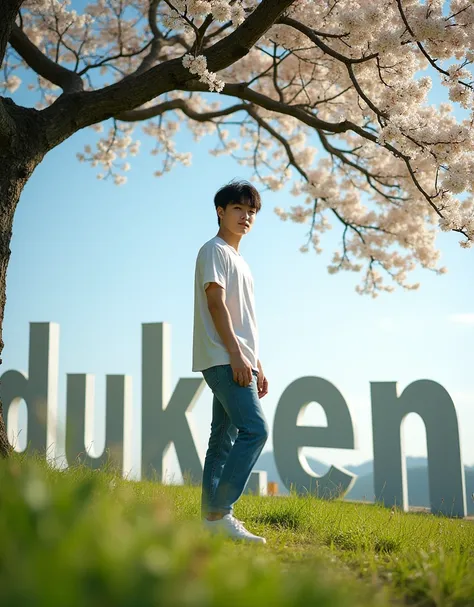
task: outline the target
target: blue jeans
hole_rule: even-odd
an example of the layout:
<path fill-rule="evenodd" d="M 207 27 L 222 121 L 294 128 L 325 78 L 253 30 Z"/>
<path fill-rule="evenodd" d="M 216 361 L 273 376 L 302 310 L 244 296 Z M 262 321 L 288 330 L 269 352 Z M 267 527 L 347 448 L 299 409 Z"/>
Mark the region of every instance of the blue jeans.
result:
<path fill-rule="evenodd" d="M 208 512 L 218 512 L 224 514 L 233 513 L 233 505 L 241 496 L 254 466 L 268 437 L 268 427 L 258 398 L 257 381 L 257 372 L 254 370 L 251 385 L 243 387 L 234 381 L 232 367 L 228 364 L 210 367 L 202 372 L 205 380 L 213 393 L 213 411 L 210 437 L 203 470 L 201 512 L 204 518 Z"/>

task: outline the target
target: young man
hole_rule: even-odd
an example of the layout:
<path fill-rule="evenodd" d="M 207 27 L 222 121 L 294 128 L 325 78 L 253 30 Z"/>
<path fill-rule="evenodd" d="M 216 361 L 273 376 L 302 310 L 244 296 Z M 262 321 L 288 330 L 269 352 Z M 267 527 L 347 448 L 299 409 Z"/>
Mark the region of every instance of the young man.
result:
<path fill-rule="evenodd" d="M 193 371 L 201 371 L 213 394 L 213 410 L 210 436 L 203 473 L 201 510 L 205 525 L 212 531 L 223 532 L 233 538 L 253 542 L 266 543 L 265 539 L 249 532 L 233 514 L 233 506 L 242 494 L 249 477 L 268 437 L 268 428 L 259 400 L 268 393 L 268 384 L 258 357 L 258 338 L 252 275 L 249 267 L 239 252 L 240 241 L 251 229 L 261 205 L 259 192 L 249 182 L 232 182 L 218 190 L 214 199 L 219 227 L 217 235 L 202 246 L 196 260 L 195 283 L 193 349 Z"/>

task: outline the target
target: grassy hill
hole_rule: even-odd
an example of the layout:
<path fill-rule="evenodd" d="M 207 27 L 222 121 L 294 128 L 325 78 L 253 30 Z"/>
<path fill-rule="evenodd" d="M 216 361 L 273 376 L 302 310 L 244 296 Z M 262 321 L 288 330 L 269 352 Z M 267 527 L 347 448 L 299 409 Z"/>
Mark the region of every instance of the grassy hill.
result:
<path fill-rule="evenodd" d="M 429 507 L 428 466 L 426 458 L 418 457 L 406 457 L 408 493 L 409 506 Z M 356 482 L 346 496 L 346 499 L 374 502 L 373 462 L 369 461 L 357 466 L 346 466 L 348 470 L 358 475 Z M 280 492 L 284 495 L 288 494 L 278 474 L 272 452 L 265 452 L 260 457 L 254 469 L 267 470 L 268 480 L 278 483 Z M 472 497 L 474 493 L 474 467 L 465 467 L 465 480 L 468 514 L 474 515 L 474 501 Z M 328 467 L 314 458 L 308 458 L 308 462 L 316 474 L 321 475 L 326 473 Z"/>
<path fill-rule="evenodd" d="M 244 496 L 236 506 L 235 515 L 253 531 L 266 536 L 267 545 L 251 546 L 207 535 L 199 520 L 200 486 L 126 481 L 111 471 L 92 471 L 81 466 L 62 471 L 50 469 L 43 460 L 15 454 L 10 460 L 0 462 L 0 606 L 5 607 L 235 607 L 363 607 L 396 605 L 457 607 L 474 605 L 474 523 L 422 514 L 407 514 L 373 505 L 340 501 L 328 502 L 309 497 L 272 497 Z"/>

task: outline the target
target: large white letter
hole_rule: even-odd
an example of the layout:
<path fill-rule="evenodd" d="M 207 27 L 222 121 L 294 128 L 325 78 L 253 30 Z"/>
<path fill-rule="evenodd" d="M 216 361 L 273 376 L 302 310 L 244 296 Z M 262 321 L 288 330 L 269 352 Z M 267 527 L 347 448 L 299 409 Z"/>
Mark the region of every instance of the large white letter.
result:
<path fill-rule="evenodd" d="M 18 426 L 18 410 L 21 400 L 25 401 L 28 413 L 27 434 L 27 451 L 46 452 L 49 459 L 54 461 L 56 449 L 59 353 L 59 325 L 55 323 L 30 323 L 28 376 L 23 372 L 15 370 L 8 370 L 0 378 L 0 390 L 4 419 L 7 425 L 9 418 L 9 410 L 11 406 L 10 422 Z"/>
<path fill-rule="evenodd" d="M 287 488 L 294 487 L 299 494 L 310 493 L 327 499 L 342 496 L 350 489 L 356 477 L 348 471 L 332 466 L 324 476 L 318 476 L 311 469 L 301 450 L 304 446 L 313 447 L 353 449 L 355 445 L 353 426 L 349 410 L 343 397 L 334 385 L 326 380 L 316 377 L 303 377 L 291 383 L 282 394 L 275 413 L 273 433 L 274 457 L 280 477 Z M 297 426 L 298 421 L 305 408 L 312 402 L 317 402 L 324 408 L 327 419 L 327 427 L 317 427 Z"/>
<path fill-rule="evenodd" d="M 374 488 L 376 498 L 382 501 L 388 506 L 396 505 L 408 510 L 405 456 L 401 436 L 401 424 L 405 416 L 412 412 L 417 413 L 423 419 L 426 429 L 431 511 L 451 516 L 466 516 L 465 477 L 461 459 L 457 414 L 453 403 L 447 391 L 438 383 L 428 380 L 419 380 L 407 386 L 399 398 L 397 395 L 396 382 L 371 382 L 374 458 Z"/>
<path fill-rule="evenodd" d="M 205 386 L 204 379 L 196 378 L 180 379 L 171 396 L 171 370 L 170 361 L 171 339 L 171 326 L 167 323 L 147 323 L 142 326 L 142 477 L 164 481 L 163 460 L 170 446 L 174 444 L 182 474 L 187 473 L 193 482 L 201 482 L 202 466 L 195 444 L 196 432 L 190 414 Z"/>
<path fill-rule="evenodd" d="M 91 374 L 67 374 L 66 419 L 66 454 L 69 466 L 78 461 L 94 469 L 103 467 L 108 458 L 114 468 L 122 473 L 124 469 L 124 412 L 132 406 L 132 376 L 116 375 L 106 375 L 105 433 L 105 447 L 102 453 L 97 452 L 92 440 L 89 444 L 89 438 L 85 438 L 86 419 L 90 429 L 96 402 L 94 391 L 94 382 L 95 376 Z"/>

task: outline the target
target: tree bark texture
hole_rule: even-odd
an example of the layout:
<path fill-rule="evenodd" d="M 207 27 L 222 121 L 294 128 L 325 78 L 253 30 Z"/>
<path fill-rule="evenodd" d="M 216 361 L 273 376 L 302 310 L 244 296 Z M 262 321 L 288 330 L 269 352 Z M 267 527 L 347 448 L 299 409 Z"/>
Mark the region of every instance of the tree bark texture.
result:
<path fill-rule="evenodd" d="M 1 0 L 0 3 L 0 66 L 1 66 L 4 58 L 7 45 L 16 16 L 23 0 Z"/>
<path fill-rule="evenodd" d="M 1 355 L 4 347 L 3 336 L 3 327 L 4 313 L 6 302 L 6 280 L 8 264 L 10 257 L 10 244 L 12 233 L 13 217 L 14 209 L 19 196 L 19 184 L 14 182 L 8 174 L 7 165 L 4 159 L 3 155 L 0 151 L 0 357 Z M 0 401 L 0 456 L 4 457 L 8 455 L 12 448 L 9 443 L 6 428 L 6 420 L 4 419 L 2 403 Z M 2 359 L 0 358 L 0 369 L 1 371 Z"/>

